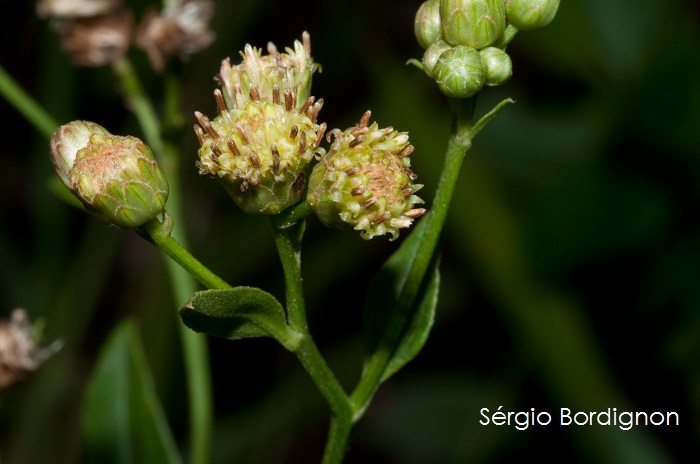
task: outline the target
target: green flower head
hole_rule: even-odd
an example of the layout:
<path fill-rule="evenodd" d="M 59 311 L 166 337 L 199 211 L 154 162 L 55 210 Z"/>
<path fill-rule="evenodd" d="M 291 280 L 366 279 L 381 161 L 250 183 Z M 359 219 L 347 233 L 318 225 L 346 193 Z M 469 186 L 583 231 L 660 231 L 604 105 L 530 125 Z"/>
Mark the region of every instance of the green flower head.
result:
<path fill-rule="evenodd" d="M 379 129 L 377 123 L 369 124 L 370 112 L 366 111 L 358 125 L 341 132 L 338 128 L 327 134 L 335 137 L 330 150 L 314 168 L 310 177 L 307 198 L 312 208 L 326 226 L 344 229 L 351 228 L 359 231 L 364 240 L 389 233 L 392 240 L 398 237 L 400 229 L 409 227 L 415 219 L 423 215 L 427 210 L 413 207 L 424 202 L 415 194 L 423 185 L 413 183 L 417 177 L 410 169 L 410 155 L 414 148 L 409 143 L 407 133 L 396 131 L 392 128 Z"/>
<path fill-rule="evenodd" d="M 310 96 L 301 108 L 297 110 L 295 96 L 290 89 L 286 90 L 283 97 L 275 90 L 271 101 L 260 99 L 253 84 L 249 99 L 244 97 L 240 86 L 236 86 L 236 107 L 228 110 L 220 91 L 215 91 L 219 112 L 215 119 L 210 120 L 199 112 L 195 113 L 199 124 L 194 127 L 200 143 L 198 167 L 200 173 L 219 180 L 235 201 L 246 213 L 269 215 L 277 214 L 300 200 L 306 183 L 305 169 L 314 156 L 325 152 L 319 146 L 326 128 L 325 124 L 317 124 L 317 116 L 323 104 L 322 99 L 316 102 Z"/>
<path fill-rule="evenodd" d="M 149 147 L 137 138 L 129 136 L 124 137 L 112 135 L 102 127 L 94 123 L 85 121 L 75 121 L 61 127 L 52 137 L 50 145 L 51 158 L 59 176 L 69 189 L 83 204 L 89 212 L 111 225 L 126 228 L 137 227 L 153 219 L 163 212 L 168 196 L 168 183 Z"/>
<path fill-rule="evenodd" d="M 308 33 L 304 32 L 303 43 L 296 41 L 294 50 L 287 49 L 287 53 L 280 54 L 272 43 L 268 45 L 268 55 L 262 56 L 261 51 L 248 45 L 242 54 L 244 62 L 234 66 L 224 59 L 218 78 L 223 88 L 214 92 L 219 114 L 212 120 L 197 111 L 195 130 L 200 143 L 198 167 L 200 174 L 219 180 L 238 205 L 248 214 L 275 215 L 299 201 L 306 186 L 306 168 L 315 155 L 325 153 L 320 146 L 327 124 L 318 124 L 317 117 L 324 102 L 310 95 L 311 75 L 318 67 L 310 57 L 310 41 Z"/>

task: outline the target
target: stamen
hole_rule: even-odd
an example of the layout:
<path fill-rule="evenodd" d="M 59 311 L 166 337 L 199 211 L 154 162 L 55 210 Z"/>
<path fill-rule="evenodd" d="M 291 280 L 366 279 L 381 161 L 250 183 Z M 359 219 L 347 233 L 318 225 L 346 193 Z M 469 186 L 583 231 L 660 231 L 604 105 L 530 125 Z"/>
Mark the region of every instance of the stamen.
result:
<path fill-rule="evenodd" d="M 306 150 L 306 132 L 301 132 L 301 134 L 299 138 L 299 152 L 300 154 L 305 152 Z"/>
<path fill-rule="evenodd" d="M 219 89 L 215 89 L 214 91 L 214 95 L 217 107 L 219 114 L 224 114 L 227 110 L 223 95 Z"/>
<path fill-rule="evenodd" d="M 249 96 L 250 94 L 250 99 L 253 101 L 259 102 L 260 100 L 260 96 L 259 91 L 256 85 L 252 84 L 251 83 L 250 89 Z"/>
<path fill-rule="evenodd" d="M 422 216 L 428 211 L 424 208 L 416 208 L 408 211 L 404 213 L 404 216 L 414 219 Z"/>
<path fill-rule="evenodd" d="M 398 157 L 401 158 L 409 155 L 412 154 L 415 149 L 415 147 L 411 145 L 408 145 L 399 152 L 397 154 Z"/>
<path fill-rule="evenodd" d="M 273 159 L 273 173 L 276 174 L 278 173 L 280 164 L 280 156 L 278 151 L 275 145 L 271 145 L 271 147 L 270 147 Z"/>
<path fill-rule="evenodd" d="M 314 144 L 314 148 L 317 148 L 320 144 L 323 139 L 323 136 L 327 128 L 327 124 L 325 122 L 323 123 L 322 123 L 317 131 L 316 136 L 316 140 Z"/>
<path fill-rule="evenodd" d="M 274 84 L 273 89 L 273 103 L 275 104 L 279 104 L 280 100 L 280 90 L 277 84 Z"/>
<path fill-rule="evenodd" d="M 349 148 L 353 148 L 357 146 L 363 142 L 364 141 L 364 137 L 362 136 L 360 136 L 354 139 L 348 144 Z"/>
<path fill-rule="evenodd" d="M 285 107 L 286 111 L 290 111 L 294 107 L 293 102 L 294 104 L 294 97 L 293 97 L 291 89 L 285 89 L 284 93 Z"/>
<path fill-rule="evenodd" d="M 236 156 L 241 156 L 241 154 L 235 142 L 232 138 L 233 137 L 228 136 L 226 140 L 226 142 L 228 146 L 232 153 Z"/>
<path fill-rule="evenodd" d="M 212 126 L 208 118 L 200 112 L 195 111 L 195 116 L 199 123 L 203 128 L 205 130 L 216 140 L 220 140 L 220 136 Z"/>
<path fill-rule="evenodd" d="M 345 173 L 346 175 L 351 176 L 358 174 L 360 172 L 360 168 L 359 166 L 355 166 L 346 170 Z"/>
<path fill-rule="evenodd" d="M 380 216 L 372 220 L 371 222 L 374 226 L 380 224 L 385 221 L 391 216 L 390 212 L 387 211 Z"/>
<path fill-rule="evenodd" d="M 250 144 L 250 142 L 245 132 L 245 128 L 243 126 L 240 121 L 236 121 L 235 124 L 236 129 L 241 137 L 245 142 L 246 144 Z"/>
<path fill-rule="evenodd" d="M 293 139 L 294 139 L 297 137 L 298 133 L 298 126 L 294 125 L 291 128 L 290 134 L 290 138 Z"/>
<path fill-rule="evenodd" d="M 360 136 L 358 135 L 363 135 L 369 132 L 369 128 L 367 127 L 360 127 L 356 126 L 350 130 L 350 134 L 355 137 Z"/>
<path fill-rule="evenodd" d="M 315 97 L 314 96 L 310 96 L 305 102 L 299 110 L 298 113 L 300 115 L 305 114 L 309 108 L 313 103 L 315 99 Z"/>
<path fill-rule="evenodd" d="M 251 162 L 256 168 L 260 168 L 261 167 L 261 163 L 259 158 L 256 153 L 251 151 L 248 156 Z"/>
<path fill-rule="evenodd" d="M 377 198 L 373 196 L 365 201 L 366 202 L 363 202 L 361 206 L 364 208 L 368 208 L 372 206 L 377 202 Z"/>
<path fill-rule="evenodd" d="M 206 137 L 202 128 L 197 124 L 196 123 L 193 127 L 196 135 L 198 139 L 200 146 L 204 144 Z"/>
<path fill-rule="evenodd" d="M 351 190 L 351 195 L 354 196 L 359 196 L 365 193 L 366 189 L 367 190 L 365 185 L 361 185 L 357 187 L 356 187 Z"/>
<path fill-rule="evenodd" d="M 360 119 L 359 124 L 360 127 L 367 127 L 371 116 L 371 111 L 369 110 L 367 110 Z"/>

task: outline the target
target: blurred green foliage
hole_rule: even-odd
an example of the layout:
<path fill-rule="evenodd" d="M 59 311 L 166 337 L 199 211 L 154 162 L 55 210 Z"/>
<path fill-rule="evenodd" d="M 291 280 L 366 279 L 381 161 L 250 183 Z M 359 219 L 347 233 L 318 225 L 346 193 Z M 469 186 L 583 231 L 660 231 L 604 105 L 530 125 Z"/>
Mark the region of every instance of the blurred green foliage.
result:
<path fill-rule="evenodd" d="M 700 454 L 700 196 L 700 8 L 694 0 L 566 0 L 550 27 L 519 35 L 508 49 L 514 64 L 514 78 L 504 86 L 483 92 L 477 112 L 508 96 L 516 99 L 477 139 L 467 159 L 445 232 L 441 289 L 434 330 L 421 354 L 383 387 L 354 435 L 347 462 L 415 463 L 510 462 L 528 457 L 544 462 L 598 463 L 699 462 Z M 22 305 L 34 319 L 45 318 L 47 340 L 61 337 L 65 348 L 26 380 L 0 393 L 0 455 L 4 464 L 80 462 L 84 458 L 79 423 L 81 399 L 97 353 L 115 324 L 129 314 L 136 317 L 157 391 L 181 449 L 187 449 L 185 390 L 177 331 L 178 317 L 159 252 L 132 233 L 108 228 L 64 204 L 49 190 L 48 142 L 1 100 L 3 123 L 0 144 L 0 315 Z M 428 199 L 434 191 L 449 130 L 447 107 L 435 84 L 404 61 L 422 53 L 411 33 L 419 1 L 289 2 L 247 0 L 218 4 L 215 45 L 182 65 L 187 128 L 194 123 L 193 111 L 214 112 L 212 79 L 222 58 L 236 54 L 244 44 L 289 46 L 305 29 L 311 33 L 313 57 L 324 66 L 312 91 L 326 101 L 320 117 L 332 127 L 348 128 L 369 107 L 378 123 L 409 132 L 416 150 L 411 160 Z M 213 462 L 316 462 L 320 458 L 327 422 L 327 408 L 291 355 L 268 340 L 231 341 L 211 339 L 216 411 Z M 110 70 L 72 68 L 47 23 L 36 18 L 28 2 L 9 2 L 2 16 L 0 63 L 61 122 L 89 118 L 115 133 L 140 135 L 133 117 L 124 108 Z M 303 268 L 312 330 L 342 381 L 353 386 L 359 370 L 361 310 L 366 282 L 396 245 L 380 238 L 367 243 L 354 234 L 327 230 L 310 218 L 305 242 Z M 260 286 L 281 298 L 284 286 L 267 220 L 242 216 L 219 186 L 196 175 L 196 137 L 188 131 L 183 141 L 182 179 L 186 216 L 174 220 L 185 229 L 194 254 L 230 283 Z M 481 427 L 479 409 L 499 407 L 512 411 L 604 410 L 679 411 L 681 426 L 636 428 L 626 433 L 612 427 Z M 140 52 L 131 52 L 150 93 L 157 102 L 163 86 Z"/>

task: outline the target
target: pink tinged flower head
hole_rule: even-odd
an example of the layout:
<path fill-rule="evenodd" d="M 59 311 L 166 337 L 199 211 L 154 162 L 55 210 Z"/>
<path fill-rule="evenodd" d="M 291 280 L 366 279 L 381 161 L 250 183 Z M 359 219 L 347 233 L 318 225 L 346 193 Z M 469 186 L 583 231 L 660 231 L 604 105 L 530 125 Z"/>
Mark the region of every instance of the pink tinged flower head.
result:
<path fill-rule="evenodd" d="M 391 127 L 380 129 L 377 123 L 369 124 L 370 112 L 366 111 L 358 124 L 342 132 L 338 128 L 328 133 L 335 137 L 330 150 L 315 166 L 310 177 L 307 199 L 320 220 L 327 226 L 344 229 L 351 228 L 359 231 L 363 238 L 370 239 L 375 236 L 389 234 L 392 240 L 397 238 L 401 229 L 409 227 L 415 219 L 423 215 L 427 210 L 414 207 L 424 201 L 415 194 L 423 185 L 413 183 L 417 177 L 410 169 L 410 155 L 413 150 L 406 132 L 397 132 Z"/>

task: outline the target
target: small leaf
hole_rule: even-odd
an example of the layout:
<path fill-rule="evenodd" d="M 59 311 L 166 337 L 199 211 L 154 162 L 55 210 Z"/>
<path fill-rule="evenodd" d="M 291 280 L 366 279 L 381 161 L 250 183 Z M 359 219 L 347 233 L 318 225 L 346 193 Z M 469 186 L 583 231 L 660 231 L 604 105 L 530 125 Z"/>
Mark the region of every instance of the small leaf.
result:
<path fill-rule="evenodd" d="M 120 463 L 155 462 L 170 464 L 182 463 L 156 392 L 137 332 L 132 322 L 127 320 L 116 327 L 103 348 L 87 388 L 82 411 L 82 424 L 86 449 L 86 462 L 103 464 Z"/>
<path fill-rule="evenodd" d="M 365 303 L 364 320 L 364 327 L 367 351 L 370 355 L 387 343 L 387 333 L 393 328 L 389 326 L 397 322 L 398 303 L 404 288 L 406 280 L 424 235 L 425 221 L 421 221 L 414 230 L 378 271 L 370 283 Z M 393 347 L 383 347 L 392 350 L 392 356 L 382 377 L 384 381 L 417 355 L 424 345 L 432 325 L 439 288 L 439 276 L 435 256 L 433 256 L 427 275 L 423 277 L 421 288 L 416 299 L 407 309 L 409 313 L 406 324 L 398 341 Z"/>
<path fill-rule="evenodd" d="M 195 293 L 188 303 L 181 307 L 180 314 L 186 326 L 195 331 L 233 340 L 238 339 L 270 336 L 276 339 L 291 351 L 295 351 L 300 336 L 286 325 L 286 315 L 280 302 L 272 295 L 258 288 L 250 287 L 236 287 L 234 288 L 206 290 Z"/>
<path fill-rule="evenodd" d="M 387 366 L 382 378 L 382 382 L 386 380 L 414 358 L 421 350 L 426 342 L 433 325 L 438 298 L 440 279 L 440 274 L 436 264 L 432 273 L 428 285 L 423 294 L 418 307 L 410 320 L 409 324 L 404 333 Z"/>

